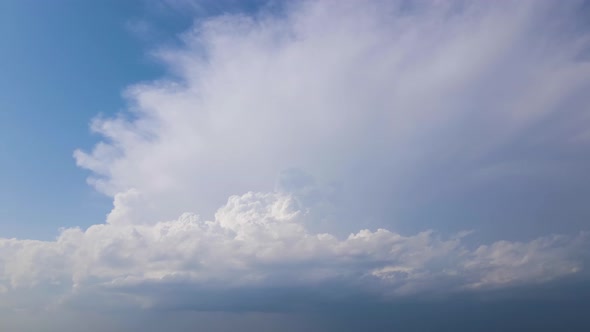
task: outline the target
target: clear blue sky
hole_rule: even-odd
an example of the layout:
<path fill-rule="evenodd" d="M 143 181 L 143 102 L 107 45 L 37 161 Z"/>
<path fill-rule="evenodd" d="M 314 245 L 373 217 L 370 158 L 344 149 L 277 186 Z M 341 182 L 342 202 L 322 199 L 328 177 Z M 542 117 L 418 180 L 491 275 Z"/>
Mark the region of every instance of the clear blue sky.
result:
<path fill-rule="evenodd" d="M 76 166 L 71 153 L 77 148 L 89 148 L 97 138 L 89 134 L 88 122 L 99 113 L 112 114 L 124 106 L 120 94 L 127 85 L 138 81 L 154 78 L 161 69 L 146 56 L 147 43 L 129 30 L 129 21 L 145 13 L 145 4 L 139 1 L 18 1 L 0 2 L 0 149 L 1 170 L 0 175 L 0 231 L 3 237 L 22 237 L 45 238 L 57 235 L 57 226 L 83 226 L 102 221 L 111 206 L 111 200 L 96 192 L 84 182 L 88 174 Z M 174 36 L 176 26 L 174 22 L 168 26 Z"/>

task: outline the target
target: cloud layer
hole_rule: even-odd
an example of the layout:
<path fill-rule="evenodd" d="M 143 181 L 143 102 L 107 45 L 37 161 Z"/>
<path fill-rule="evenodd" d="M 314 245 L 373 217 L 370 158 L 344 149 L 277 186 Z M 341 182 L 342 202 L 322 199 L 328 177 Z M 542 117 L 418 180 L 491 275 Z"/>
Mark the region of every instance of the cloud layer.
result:
<path fill-rule="evenodd" d="M 443 294 L 537 284 L 569 276 L 584 276 L 589 246 L 587 226 L 588 209 L 580 202 L 587 190 L 588 115 L 590 79 L 589 34 L 576 14 L 579 3 L 560 4 L 540 1 L 501 2 L 375 2 L 319 1 L 286 6 L 278 12 L 221 16 L 200 21 L 182 36 L 182 47 L 157 50 L 154 55 L 169 67 L 170 77 L 131 86 L 125 93 L 130 108 L 113 118 L 97 117 L 91 129 L 105 138 L 89 152 L 75 151 L 76 163 L 92 172 L 89 183 L 115 200 L 105 224 L 62 231 L 55 241 L 0 239 L 0 289 L 10 301 L 14 293 L 41 289 L 29 298 L 18 295 L 23 306 L 92 303 L 130 307 L 265 310 L 279 302 L 263 307 L 251 300 L 278 290 L 325 290 L 316 293 L 337 302 L 340 295 L 363 293 L 380 300 L 419 294 Z M 476 238 L 460 230 L 476 230 Z"/>
<path fill-rule="evenodd" d="M 588 234 L 584 233 L 574 237 L 550 236 L 527 242 L 498 241 L 469 250 L 461 241 L 464 233 L 445 239 L 429 230 L 409 237 L 383 229 L 360 231 L 342 239 L 328 233 L 316 234 L 309 232 L 301 223 L 306 214 L 292 196 L 279 193 L 250 193 L 240 196 L 232 196 L 224 207 L 220 208 L 212 221 L 201 221 L 196 215 L 185 214 L 176 220 L 149 225 L 115 224 L 94 225 L 86 230 L 65 229 L 55 242 L 13 240 L 0 240 L 2 275 L 1 283 L 3 291 L 40 286 L 66 289 L 64 301 L 76 301 L 76 296 L 98 296 L 94 292 L 110 294 L 128 294 L 129 305 L 148 307 L 164 305 L 181 306 L 186 299 L 174 292 L 221 295 L 224 300 L 200 303 L 202 295 L 192 299 L 192 305 L 202 309 L 230 309 L 235 300 L 228 292 L 242 294 L 239 290 L 252 289 L 259 297 L 274 289 L 321 287 L 332 282 L 343 283 L 357 292 L 366 292 L 382 299 L 422 293 L 449 294 L 470 290 L 536 284 L 579 273 L 587 259 Z M 344 288 L 326 296 L 336 298 L 350 292 Z M 112 216 L 120 211 L 116 205 Z"/>

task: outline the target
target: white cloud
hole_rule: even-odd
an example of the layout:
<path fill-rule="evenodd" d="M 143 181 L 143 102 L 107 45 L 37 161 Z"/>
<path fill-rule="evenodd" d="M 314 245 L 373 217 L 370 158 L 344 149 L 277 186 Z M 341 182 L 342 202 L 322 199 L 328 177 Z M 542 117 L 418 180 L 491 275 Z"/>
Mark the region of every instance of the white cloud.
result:
<path fill-rule="evenodd" d="M 105 292 L 115 292 L 133 304 L 150 306 L 171 300 L 158 292 L 136 292 L 141 286 L 162 287 L 183 283 L 202 289 L 231 290 L 343 283 L 390 297 L 440 289 L 450 292 L 537 283 L 581 273 L 588 245 L 587 234 L 549 235 L 528 241 L 492 241 L 486 245 L 467 245 L 463 233 L 454 235 L 445 228 L 448 221 L 433 215 L 431 229 L 406 235 L 390 231 L 399 205 L 421 203 L 475 186 L 480 189 L 505 174 L 532 174 L 539 177 L 563 176 L 577 160 L 557 163 L 563 151 L 584 152 L 587 146 L 576 139 L 588 131 L 577 123 L 590 101 L 585 92 L 590 85 L 590 64 L 579 57 L 587 46 L 588 34 L 563 25 L 576 6 L 537 1 L 457 3 L 319 1 L 292 5 L 279 14 L 221 16 L 205 20 L 183 35 L 184 47 L 154 52 L 171 71 L 168 78 L 128 88 L 129 111 L 111 118 L 96 118 L 91 129 L 105 138 L 89 152 L 75 151 L 76 164 L 93 172 L 89 182 L 115 201 L 106 223 L 82 229 L 64 229 L 55 241 L 0 239 L 0 291 L 9 293 L 32 287 L 58 289 L 64 303 L 82 295 L 97 298 Z M 532 153 L 543 148 L 545 158 Z"/>
<path fill-rule="evenodd" d="M 174 301 L 154 294 L 135 294 L 131 289 L 147 285 L 162 287 L 182 283 L 207 290 L 256 289 L 283 287 L 310 287 L 335 280 L 353 285 L 361 282 L 361 289 L 390 296 L 437 291 L 443 284 L 450 293 L 473 288 L 503 287 L 547 281 L 581 272 L 587 248 L 587 234 L 581 234 L 573 238 L 552 236 L 525 242 L 500 241 L 470 250 L 462 242 L 463 234 L 446 239 L 430 231 L 410 236 L 404 236 L 384 229 L 360 231 L 342 239 L 330 234 L 316 234 L 308 231 L 300 221 L 305 212 L 291 195 L 280 193 L 250 193 L 239 196 L 233 196 L 217 212 L 214 220 L 204 221 L 191 214 L 185 214 L 176 220 L 149 225 L 116 223 L 93 226 L 86 230 L 65 229 L 54 242 L 0 239 L 0 258 L 3 268 L 0 286 L 8 292 L 35 287 L 57 287 L 69 298 L 90 294 L 96 302 L 102 292 L 108 294 L 116 290 L 121 299 L 115 301 L 120 305 L 127 298 L 129 305 L 156 305 L 161 301 Z M 112 296 L 103 295 L 104 301 L 113 301 Z"/>
<path fill-rule="evenodd" d="M 362 222 L 369 226 L 389 226 L 386 220 L 409 204 L 419 205 L 456 191 L 487 185 L 480 175 L 500 165 L 534 165 L 540 178 L 556 176 L 555 159 L 563 160 L 557 167 L 564 170 L 573 167 L 565 161 L 563 150 L 578 155 L 588 147 L 573 142 L 587 130 L 577 124 L 590 101 L 585 92 L 590 85 L 590 64 L 578 57 L 588 45 L 586 33 L 573 33 L 565 28 L 575 25 L 571 19 L 575 4 L 558 8 L 550 2 L 523 2 L 455 4 L 434 3 L 344 2 L 319 1 L 287 6 L 284 15 L 261 14 L 257 17 L 230 15 L 203 20 L 183 36 L 184 48 L 158 50 L 155 54 L 170 68 L 171 78 L 131 86 L 127 91 L 130 112 L 116 117 L 95 119 L 92 128 L 106 138 L 90 152 L 76 151 L 77 164 L 94 172 L 89 182 L 110 197 L 134 189 L 141 193 L 147 203 L 141 209 L 143 223 L 171 219 L 186 211 L 195 211 L 209 219 L 228 196 L 249 191 L 270 191 L 279 172 L 296 167 L 314 176 L 319 185 L 333 186 L 340 203 L 337 227 L 352 231 Z M 506 169 L 501 175 L 523 174 Z M 543 155 L 530 153 L 543 148 Z"/>

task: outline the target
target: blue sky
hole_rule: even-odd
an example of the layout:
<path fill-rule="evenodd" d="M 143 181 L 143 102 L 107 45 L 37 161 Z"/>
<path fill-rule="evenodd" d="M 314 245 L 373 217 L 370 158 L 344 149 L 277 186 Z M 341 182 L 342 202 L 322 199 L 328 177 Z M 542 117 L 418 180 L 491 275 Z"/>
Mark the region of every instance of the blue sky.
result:
<path fill-rule="evenodd" d="M 111 206 L 109 200 L 96 193 L 85 184 L 86 173 L 75 166 L 71 152 L 76 148 L 89 146 L 97 140 L 88 131 L 88 121 L 98 113 L 112 114 L 125 105 L 119 94 L 129 83 L 154 77 L 162 71 L 145 56 L 145 44 L 126 29 L 129 18 L 142 10 L 142 3 L 110 1 L 100 3 L 71 1 L 41 2 L 35 1 L 3 1 L 0 13 L 1 30 L 3 43 L 0 61 L 2 75 L 0 82 L 2 165 L 0 199 L 2 203 L 1 215 L 3 235 L 8 236 L 43 238 L 56 236 L 56 226 L 88 225 L 102 220 Z"/>
<path fill-rule="evenodd" d="M 195 324 L 222 331 L 245 325 L 246 330 L 343 330 L 405 328 L 430 332 L 429 321 L 439 328 L 469 330 L 558 327 L 564 321 L 572 332 L 590 324 L 583 316 L 570 317 L 572 309 L 589 302 L 588 285 L 590 194 L 590 96 L 589 31 L 582 1 L 429 2 L 413 1 L 209 1 L 187 0 L 131 1 L 3 1 L 0 5 L 0 234 L 0 329 L 27 331 L 69 331 L 79 322 L 110 322 L 90 330 L 191 330 Z M 512 308 L 526 318 L 516 323 L 502 308 Z M 531 293 L 543 304 L 543 310 L 530 310 Z M 461 319 L 466 307 L 473 320 Z M 580 298 L 575 300 L 571 289 L 580 289 Z M 353 323 L 353 312 L 365 318 Z M 546 321 L 551 311 L 559 321 Z"/>

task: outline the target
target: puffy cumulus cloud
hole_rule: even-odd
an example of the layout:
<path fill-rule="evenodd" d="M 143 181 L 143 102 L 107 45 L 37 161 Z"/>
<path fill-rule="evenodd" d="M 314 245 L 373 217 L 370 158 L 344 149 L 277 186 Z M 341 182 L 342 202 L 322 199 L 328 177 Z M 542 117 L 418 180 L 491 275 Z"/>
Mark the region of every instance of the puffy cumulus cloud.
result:
<path fill-rule="evenodd" d="M 33 288 L 53 288 L 52 297 L 35 301 L 49 305 L 63 304 L 104 307 L 186 307 L 204 310 L 240 309 L 245 310 L 270 310 L 285 305 L 298 294 L 318 288 L 313 293 L 335 301 L 343 296 L 360 293 L 370 294 L 381 300 L 394 299 L 399 296 L 424 293 L 455 293 L 476 288 L 485 289 L 544 282 L 567 276 L 580 274 L 588 249 L 588 234 L 582 233 L 574 237 L 550 236 L 527 242 L 500 241 L 471 249 L 462 242 L 463 234 L 445 238 L 431 231 L 405 236 L 384 229 L 358 231 L 342 239 L 329 233 L 311 233 L 301 222 L 307 211 L 292 195 L 277 192 L 265 193 L 250 192 L 240 196 L 233 196 L 217 211 L 213 220 L 205 221 L 192 214 L 185 214 L 176 220 L 151 224 L 135 224 L 113 223 L 93 226 L 84 231 L 77 229 L 65 229 L 56 240 L 51 242 L 8 239 L 0 240 L 1 284 L 5 294 Z M 261 302 L 253 300 L 267 297 L 271 298 Z"/>
<path fill-rule="evenodd" d="M 583 277 L 589 240 L 582 227 L 566 227 L 568 220 L 586 220 L 583 205 L 558 193 L 571 192 L 582 198 L 587 191 L 588 114 L 590 79 L 587 30 L 576 11 L 584 4 L 537 1 L 502 2 L 308 1 L 253 15 L 225 15 L 202 20 L 182 36 L 182 47 L 160 49 L 154 53 L 169 69 L 170 77 L 135 85 L 126 90 L 129 109 L 111 118 L 98 117 L 91 126 L 104 139 L 90 151 L 75 151 L 78 165 L 93 172 L 88 182 L 115 200 L 105 223 L 82 229 L 64 229 L 55 241 L 0 239 L 0 289 L 6 296 L 32 288 L 52 289 L 49 303 L 117 305 L 147 307 L 186 307 L 206 310 L 230 308 L 260 309 L 260 294 L 273 297 L 266 309 L 302 294 L 318 294 L 334 299 L 356 292 L 383 299 L 426 292 L 436 294 L 535 284 L 574 275 Z M 424 213 L 429 213 L 427 226 L 416 222 L 414 231 L 393 232 L 392 222 Z M 494 238 L 474 243 L 460 229 L 473 229 Z M 567 217 L 554 212 L 542 223 L 545 206 L 568 212 Z M 514 235 L 521 224 L 531 226 L 526 238 Z M 468 222 L 456 228 L 452 221 L 464 211 Z"/>

